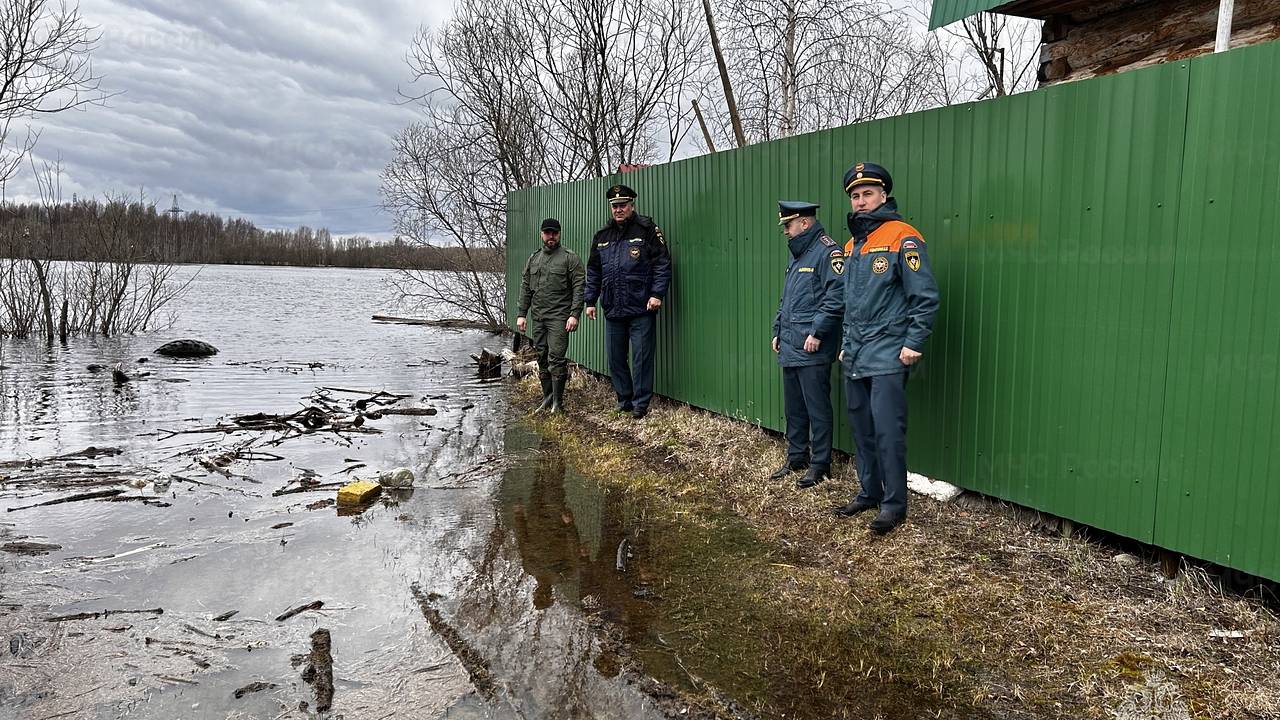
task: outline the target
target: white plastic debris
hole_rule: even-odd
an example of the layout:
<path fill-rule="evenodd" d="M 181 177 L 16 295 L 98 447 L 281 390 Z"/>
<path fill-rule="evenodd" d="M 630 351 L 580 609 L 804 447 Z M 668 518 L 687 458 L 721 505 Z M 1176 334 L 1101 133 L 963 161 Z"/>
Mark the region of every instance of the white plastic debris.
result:
<path fill-rule="evenodd" d="M 952 501 L 962 493 L 962 489 L 954 485 L 941 481 L 932 479 L 916 473 L 908 473 L 908 485 L 910 490 L 919 494 L 927 496 L 944 503 Z"/>
<path fill-rule="evenodd" d="M 408 468 L 404 467 L 400 467 L 393 470 L 380 473 L 378 477 L 379 483 L 385 487 L 390 488 L 409 488 L 413 487 L 414 479 L 414 473 Z"/>
<path fill-rule="evenodd" d="M 1127 553 L 1119 553 L 1113 557 L 1113 561 L 1120 565 L 1131 566 L 1136 566 L 1142 563 L 1140 558 L 1134 555 Z"/>

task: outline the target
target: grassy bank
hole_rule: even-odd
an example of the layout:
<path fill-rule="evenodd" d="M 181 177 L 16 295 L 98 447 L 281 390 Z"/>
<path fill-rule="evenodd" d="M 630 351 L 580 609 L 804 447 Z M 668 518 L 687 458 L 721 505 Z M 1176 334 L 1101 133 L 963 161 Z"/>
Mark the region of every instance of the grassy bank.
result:
<path fill-rule="evenodd" d="M 1115 549 L 1045 531 L 1015 508 L 982 502 L 939 503 L 916 495 L 908 523 L 883 539 L 868 533 L 866 516 L 848 520 L 833 517 L 829 509 L 848 500 L 857 489 L 852 466 L 838 461 L 834 480 L 809 491 L 796 490 L 791 481 L 769 482 L 766 475 L 783 460 L 782 440 L 748 424 L 660 400 L 642 423 L 607 411 L 614 404 L 606 381 L 578 373 L 570 384 L 567 416 L 533 418 L 540 432 L 558 437 L 564 454 L 578 469 L 637 499 L 662 522 L 704 526 L 707 547 L 665 546 L 659 533 L 647 551 L 672 557 L 705 554 L 704 568 L 668 578 L 662 601 L 689 618 L 681 648 L 684 669 L 709 668 L 706 684 L 734 695 L 761 717 L 1113 718 L 1127 703 L 1138 709 L 1151 700 L 1168 705 L 1171 713 L 1155 717 L 1256 718 L 1280 716 L 1280 620 L 1257 601 L 1220 593 L 1195 569 L 1166 582 L 1153 562 L 1117 563 Z M 517 402 L 533 405 L 537 381 L 521 383 Z M 723 537 L 726 516 L 751 537 Z M 749 543 L 763 550 L 736 557 L 724 549 Z"/>

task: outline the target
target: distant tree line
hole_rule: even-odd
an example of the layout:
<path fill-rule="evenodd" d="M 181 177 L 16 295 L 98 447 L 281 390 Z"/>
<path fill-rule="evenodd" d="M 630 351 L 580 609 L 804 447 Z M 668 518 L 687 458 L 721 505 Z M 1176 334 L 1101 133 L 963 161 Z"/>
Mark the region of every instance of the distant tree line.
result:
<path fill-rule="evenodd" d="M 26 259 L 38 252 L 40 259 L 90 261 L 138 260 L 155 263 L 240 264 L 374 268 L 420 268 L 443 271 L 471 265 L 472 257 L 464 258 L 462 247 L 439 247 L 395 240 L 384 244 L 363 236 L 334 237 L 328 229 L 304 227 L 286 230 L 265 230 L 242 218 L 227 219 L 213 214 L 192 212 L 176 217 L 158 209 L 154 204 L 118 198 L 103 200 L 81 200 L 47 206 L 39 204 L 0 204 L 0 257 Z M 496 253 L 480 254 L 480 264 L 499 269 Z M 119 236 L 112 242 L 104 242 L 103 222 L 108 222 Z M 44 236 L 39 245 L 23 239 L 34 235 Z"/>

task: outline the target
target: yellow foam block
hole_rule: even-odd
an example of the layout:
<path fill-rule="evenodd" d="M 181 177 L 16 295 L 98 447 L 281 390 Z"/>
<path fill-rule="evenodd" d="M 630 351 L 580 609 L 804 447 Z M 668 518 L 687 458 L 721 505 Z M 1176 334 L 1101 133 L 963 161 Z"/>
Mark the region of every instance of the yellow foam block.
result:
<path fill-rule="evenodd" d="M 359 480 L 348 484 L 339 489 L 337 499 L 338 505 L 356 505 L 364 503 L 378 496 L 383 488 L 380 484 L 367 481 Z"/>

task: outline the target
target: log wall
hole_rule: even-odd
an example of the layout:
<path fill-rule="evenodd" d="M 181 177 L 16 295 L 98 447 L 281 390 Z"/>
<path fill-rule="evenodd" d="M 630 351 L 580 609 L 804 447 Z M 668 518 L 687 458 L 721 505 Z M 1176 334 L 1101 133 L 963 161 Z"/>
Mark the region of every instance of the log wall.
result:
<path fill-rule="evenodd" d="M 1218 0 L 1117 0 L 1085 2 L 1045 2 L 1041 0 L 1028 0 L 999 7 L 1000 12 L 1045 18 L 1039 80 L 1045 85 L 1089 78 L 1202 55 L 1213 52 L 1219 4 Z M 1236 3 L 1231 47 L 1236 48 L 1280 38 L 1280 0 L 1240 0 Z"/>

